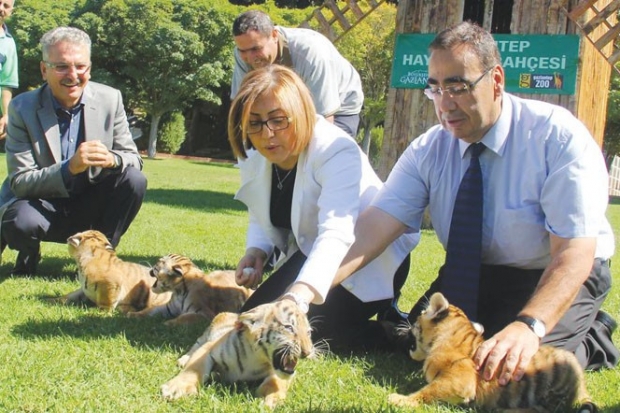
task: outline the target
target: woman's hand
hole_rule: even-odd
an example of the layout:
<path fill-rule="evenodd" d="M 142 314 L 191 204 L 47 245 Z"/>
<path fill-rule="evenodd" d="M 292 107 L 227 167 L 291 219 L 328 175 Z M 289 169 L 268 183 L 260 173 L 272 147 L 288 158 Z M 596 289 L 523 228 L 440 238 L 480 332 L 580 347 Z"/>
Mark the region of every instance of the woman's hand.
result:
<path fill-rule="evenodd" d="M 265 252 L 256 248 L 250 248 L 246 251 L 246 255 L 239 261 L 235 274 L 235 279 L 237 284 L 249 288 L 256 289 L 262 280 L 263 269 L 267 256 Z"/>
<path fill-rule="evenodd" d="M 296 282 L 291 285 L 283 295 L 279 298 L 280 300 L 287 299 L 292 301 L 296 303 L 302 311 L 302 312 L 307 313 L 309 309 L 309 304 L 312 303 L 315 297 L 315 292 L 310 286 L 305 283 L 301 282 Z"/>

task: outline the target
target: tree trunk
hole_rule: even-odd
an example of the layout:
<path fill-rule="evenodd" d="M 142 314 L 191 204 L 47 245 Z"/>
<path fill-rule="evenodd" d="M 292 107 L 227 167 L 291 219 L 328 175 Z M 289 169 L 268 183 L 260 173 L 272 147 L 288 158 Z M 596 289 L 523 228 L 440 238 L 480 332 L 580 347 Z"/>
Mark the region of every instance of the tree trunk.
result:
<path fill-rule="evenodd" d="M 157 135 L 158 129 L 158 125 L 161 119 L 161 115 L 152 115 L 150 131 L 149 135 L 148 150 L 147 149 L 148 158 L 153 159 L 155 158 L 156 154 Z"/>

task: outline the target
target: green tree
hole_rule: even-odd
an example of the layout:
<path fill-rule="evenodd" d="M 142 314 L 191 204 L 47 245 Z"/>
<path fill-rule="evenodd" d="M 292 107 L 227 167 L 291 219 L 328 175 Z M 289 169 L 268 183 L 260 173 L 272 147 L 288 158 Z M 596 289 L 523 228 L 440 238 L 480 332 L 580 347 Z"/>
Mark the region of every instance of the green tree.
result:
<path fill-rule="evenodd" d="M 15 37 L 19 59 L 19 70 L 20 92 L 39 86 L 42 82 L 40 67 L 41 56 L 40 39 L 44 33 L 58 26 L 68 25 L 71 23 L 72 15 L 76 8 L 77 0 L 59 0 L 51 2 L 36 0 L 18 0 L 15 6 L 15 11 L 8 24 L 11 32 Z"/>
<path fill-rule="evenodd" d="M 361 145 L 364 151 L 368 153 L 370 149 L 371 131 L 385 120 L 385 110 L 390 81 L 390 77 L 393 55 L 393 49 L 396 13 L 396 6 L 386 3 L 378 8 L 361 22 L 337 43 L 337 47 L 359 72 L 361 77 L 365 98 L 364 108 L 361 114 L 361 122 L 360 127 L 364 130 L 364 134 Z"/>
<path fill-rule="evenodd" d="M 97 53 L 93 53 L 94 58 L 109 74 L 115 84 L 125 90 L 131 104 L 150 115 L 151 125 L 147 152 L 150 158 L 155 157 L 159 122 L 165 113 L 191 105 L 197 99 L 219 103 L 221 98 L 213 91 L 229 78 L 230 54 L 228 43 L 228 17 L 217 10 L 207 1 L 173 0 L 113 0 L 104 3 L 93 1 L 90 9 L 75 22 L 87 28 L 97 45 Z"/>
<path fill-rule="evenodd" d="M 604 137 L 604 143 L 603 148 L 609 164 L 614 155 L 620 155 L 620 76 L 616 71 L 612 71 L 612 76 L 608 98 L 606 126 Z"/>
<path fill-rule="evenodd" d="M 185 124 L 185 119 L 182 113 L 178 111 L 174 111 L 168 113 L 162 117 L 162 122 L 163 126 L 159 132 L 158 147 L 164 152 L 174 154 L 178 152 L 185 138 L 186 131 Z"/>

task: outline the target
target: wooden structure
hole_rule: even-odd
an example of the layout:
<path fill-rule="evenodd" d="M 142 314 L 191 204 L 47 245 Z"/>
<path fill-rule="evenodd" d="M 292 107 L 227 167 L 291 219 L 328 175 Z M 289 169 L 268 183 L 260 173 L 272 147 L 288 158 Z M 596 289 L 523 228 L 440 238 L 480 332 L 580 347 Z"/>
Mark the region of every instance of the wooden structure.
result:
<path fill-rule="evenodd" d="M 442 29 L 465 20 L 472 20 L 494 33 L 531 34 L 579 34 L 589 40 L 580 42 L 580 62 L 577 73 L 576 95 L 520 95 L 526 97 L 547 101 L 567 108 L 585 124 L 601 146 L 605 127 L 608 89 L 612 64 L 620 58 L 620 54 L 614 42 L 618 40 L 620 28 L 616 20 L 616 13 L 620 7 L 620 0 L 443 0 L 439 2 L 422 0 L 399 0 L 397 14 L 396 33 L 436 33 Z M 384 137 L 379 174 L 384 179 L 400 155 L 411 141 L 437 122 L 432 103 L 426 99 L 420 89 L 392 89 L 388 96 Z"/>
<path fill-rule="evenodd" d="M 365 0 L 362 8 L 357 0 L 347 0 L 338 2 L 337 0 L 325 0 L 322 6 L 315 9 L 311 15 L 303 22 L 298 27 L 311 28 L 320 32 L 335 43 L 360 22 L 368 15 L 378 8 L 378 7 L 387 0 Z"/>
<path fill-rule="evenodd" d="M 620 8 L 620 1 L 604 2 L 600 2 L 597 0 L 588 0 L 579 2 L 575 7 L 570 10 L 566 7 L 566 0 L 559 1 L 563 10 L 571 20 L 580 28 L 586 39 L 590 41 L 595 48 L 606 58 L 610 65 L 615 65 L 620 59 L 620 45 L 618 41 L 620 34 L 620 25 L 615 18 Z M 620 72 L 618 68 L 614 66 L 615 69 Z"/>

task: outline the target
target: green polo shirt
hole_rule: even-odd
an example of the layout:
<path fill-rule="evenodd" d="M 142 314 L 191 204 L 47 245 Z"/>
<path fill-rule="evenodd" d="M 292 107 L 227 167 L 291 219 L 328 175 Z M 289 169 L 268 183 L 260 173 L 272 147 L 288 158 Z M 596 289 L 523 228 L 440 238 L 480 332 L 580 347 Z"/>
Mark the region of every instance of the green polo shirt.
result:
<path fill-rule="evenodd" d="M 18 77 L 18 61 L 15 41 L 8 31 L 6 24 L 4 27 L 4 34 L 0 36 L 0 87 L 5 87 L 16 88 L 19 86 Z"/>

